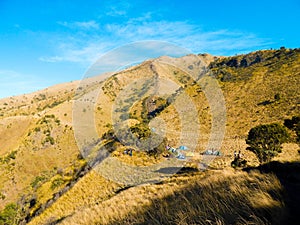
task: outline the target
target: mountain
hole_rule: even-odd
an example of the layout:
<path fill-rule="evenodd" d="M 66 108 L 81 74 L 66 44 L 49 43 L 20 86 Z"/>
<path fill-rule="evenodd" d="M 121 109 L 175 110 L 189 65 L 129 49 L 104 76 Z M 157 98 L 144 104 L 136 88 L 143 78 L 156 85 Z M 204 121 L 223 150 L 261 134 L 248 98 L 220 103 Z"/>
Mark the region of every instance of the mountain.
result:
<path fill-rule="evenodd" d="M 238 171 L 230 167 L 233 151 L 241 150 L 249 166 L 256 167 L 260 164 L 254 154 L 247 150 L 245 140 L 250 129 L 258 125 L 276 122 L 281 123 L 300 112 L 300 49 L 282 49 L 276 50 L 262 50 L 247 54 L 228 57 L 218 57 L 207 54 L 189 55 L 180 58 L 162 57 L 150 60 L 118 72 L 54 86 L 34 93 L 0 99 L 0 211 L 0 224 L 168 224 L 180 224 L 207 223 L 231 224 L 250 223 L 263 224 L 289 220 L 286 205 L 294 206 L 285 202 L 284 187 L 280 177 L 266 173 Z M 166 160 L 163 156 L 166 145 L 177 147 L 183 145 L 194 150 L 190 161 L 186 164 L 176 159 Z M 297 151 L 299 147 L 295 142 L 284 144 L 282 153 L 273 160 L 282 163 L 299 163 L 300 155 Z M 223 155 L 210 160 L 201 155 L 206 150 L 219 150 Z M 207 160 L 208 170 L 201 171 L 200 163 Z M 133 157 L 123 152 L 129 149 L 133 149 Z M 300 167 L 294 166 L 296 172 Z"/>

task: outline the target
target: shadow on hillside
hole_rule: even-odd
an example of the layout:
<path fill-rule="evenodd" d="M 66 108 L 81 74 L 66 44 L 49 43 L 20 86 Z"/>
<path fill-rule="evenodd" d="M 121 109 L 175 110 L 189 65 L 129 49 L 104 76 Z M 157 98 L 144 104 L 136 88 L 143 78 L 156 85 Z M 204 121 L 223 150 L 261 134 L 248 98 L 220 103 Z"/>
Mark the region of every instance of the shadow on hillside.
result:
<path fill-rule="evenodd" d="M 283 163 L 275 161 L 257 167 L 253 167 L 242 169 L 245 171 L 249 172 L 254 170 L 258 170 L 262 173 L 272 173 L 276 175 L 280 181 L 280 182 L 284 188 L 284 192 L 283 196 L 284 198 L 284 202 L 286 206 L 287 212 L 288 213 L 283 224 L 299 224 L 300 202 L 300 162 L 289 162 Z"/>
<path fill-rule="evenodd" d="M 162 198 L 151 198 L 151 204 L 144 206 L 140 206 L 126 215 L 126 218 L 119 220 L 114 220 L 109 224 L 118 224 L 122 225 L 131 224 L 158 224 L 246 224 L 286 224 L 282 222 L 285 220 L 286 212 L 284 206 L 280 203 L 283 201 L 280 186 L 272 185 L 275 181 L 276 177 L 257 173 L 254 175 L 244 173 L 240 177 L 234 176 L 228 178 L 218 177 L 211 177 L 207 180 L 193 182 L 184 189 L 178 189 Z M 253 204 L 261 196 L 256 194 L 260 191 L 264 193 L 273 193 L 270 198 L 262 197 L 269 204 Z"/>
<path fill-rule="evenodd" d="M 185 174 L 194 172 L 198 172 L 199 170 L 197 168 L 191 167 L 167 167 L 163 168 L 159 168 L 161 169 L 154 171 L 157 172 L 167 174 Z"/>
<path fill-rule="evenodd" d="M 259 106 L 266 106 L 271 104 L 275 102 L 274 101 L 266 100 L 257 104 Z"/>

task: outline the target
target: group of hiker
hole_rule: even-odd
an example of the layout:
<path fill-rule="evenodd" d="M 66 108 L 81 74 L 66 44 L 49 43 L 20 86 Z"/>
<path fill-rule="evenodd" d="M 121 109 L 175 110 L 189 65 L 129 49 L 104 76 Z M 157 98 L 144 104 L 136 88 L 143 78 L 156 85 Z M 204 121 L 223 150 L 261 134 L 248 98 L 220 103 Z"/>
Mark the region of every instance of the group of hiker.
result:
<path fill-rule="evenodd" d="M 234 151 L 234 159 L 241 159 L 243 157 L 241 151 L 237 152 L 238 151 Z"/>
<path fill-rule="evenodd" d="M 240 150 L 239 152 L 235 151 L 234 151 L 234 159 L 231 163 L 231 166 L 235 168 L 238 167 L 244 167 L 246 166 L 247 160 L 243 159 L 243 156 Z"/>
<path fill-rule="evenodd" d="M 129 148 L 131 149 L 128 149 L 124 150 L 124 154 L 127 155 L 132 156 L 133 154 L 133 149 Z"/>

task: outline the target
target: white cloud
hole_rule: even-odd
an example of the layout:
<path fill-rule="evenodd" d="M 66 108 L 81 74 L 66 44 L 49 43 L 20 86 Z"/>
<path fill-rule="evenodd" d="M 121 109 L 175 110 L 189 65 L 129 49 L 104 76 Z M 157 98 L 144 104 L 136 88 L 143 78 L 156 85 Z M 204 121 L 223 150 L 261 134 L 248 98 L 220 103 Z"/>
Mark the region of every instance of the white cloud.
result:
<path fill-rule="evenodd" d="M 106 15 L 109 16 L 116 17 L 123 16 L 127 15 L 127 12 L 131 5 L 130 3 L 123 1 L 119 1 L 121 2 L 115 2 L 108 5 L 107 4 Z"/>
<path fill-rule="evenodd" d="M 38 60 L 45 62 L 51 62 L 51 63 L 55 62 L 68 61 L 65 57 L 59 56 L 43 56 L 38 58 L 40 59 Z"/>
<path fill-rule="evenodd" d="M 59 49 L 60 55 L 50 56 L 43 56 L 38 59 L 45 62 L 55 63 L 53 62 L 71 62 L 85 64 L 83 65 L 89 64 L 93 62 L 102 54 L 109 49 L 106 47 L 111 46 L 112 48 L 112 43 L 107 43 L 107 40 L 101 41 L 101 39 L 96 42 L 92 41 L 80 44 L 74 44 L 76 43 L 66 45 L 62 45 Z"/>
<path fill-rule="evenodd" d="M 123 16 L 127 14 L 128 13 L 124 10 L 119 10 L 115 8 L 112 8 L 108 13 L 107 11 L 106 15 L 113 16 Z"/>
<path fill-rule="evenodd" d="M 133 23 L 129 23 L 125 25 L 111 24 L 107 25 L 107 30 L 112 33 L 121 38 L 121 37 L 132 41 L 154 39 L 169 41 L 190 49 L 196 53 L 204 51 L 213 51 L 212 53 L 226 54 L 229 51 L 237 51 L 256 48 L 267 44 L 266 40 L 259 38 L 252 34 L 240 32 L 235 32 L 227 30 L 207 31 L 201 30 L 199 26 L 185 22 L 176 22 L 161 21 L 157 22 L 145 22 L 141 24 Z"/>
<path fill-rule="evenodd" d="M 149 20 L 153 18 L 153 14 L 155 13 L 152 12 L 149 12 L 142 14 L 142 16 L 129 19 L 128 23 L 141 22 L 149 21 Z"/>
<path fill-rule="evenodd" d="M 244 32 L 227 30 L 203 31 L 199 25 L 193 24 L 186 21 L 177 21 L 173 22 L 167 21 L 149 21 L 152 15 L 148 14 L 143 17 L 129 20 L 121 24 L 107 24 L 101 27 L 98 32 L 91 34 L 80 33 L 72 34 L 59 44 L 57 48 L 57 54 L 53 56 L 46 56 L 40 57 L 40 60 L 48 62 L 61 62 L 65 61 L 78 63 L 82 63 L 88 65 L 95 61 L 101 55 L 109 50 L 132 42 L 148 40 L 157 40 L 170 42 L 182 47 L 190 49 L 192 52 L 197 53 L 207 52 L 212 54 L 223 55 L 233 54 L 239 52 L 246 52 L 269 45 L 268 40 L 260 38 L 253 34 Z M 80 23 L 66 23 L 65 26 L 72 26 L 79 27 L 81 26 L 92 27 L 97 24 L 94 20 L 90 25 Z"/>
<path fill-rule="evenodd" d="M 89 21 L 79 22 L 70 22 L 62 21 L 64 22 L 59 21 L 58 24 L 72 29 L 82 29 L 86 30 L 93 29 L 99 29 L 99 24 L 93 20 Z"/>

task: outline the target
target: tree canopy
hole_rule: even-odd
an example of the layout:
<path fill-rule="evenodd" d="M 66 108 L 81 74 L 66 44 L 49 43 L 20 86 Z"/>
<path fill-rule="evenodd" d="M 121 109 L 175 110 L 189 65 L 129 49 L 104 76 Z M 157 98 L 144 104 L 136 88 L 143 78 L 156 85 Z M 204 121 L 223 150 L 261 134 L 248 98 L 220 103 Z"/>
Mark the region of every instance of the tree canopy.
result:
<path fill-rule="evenodd" d="M 286 128 L 280 124 L 276 123 L 271 124 L 259 125 L 253 128 L 249 131 L 248 136 L 246 140 L 246 143 L 250 146 L 246 149 L 255 153 L 258 158 L 260 163 L 268 162 L 279 153 L 283 150 L 281 145 L 288 140 L 289 136 L 289 135 Z"/>

